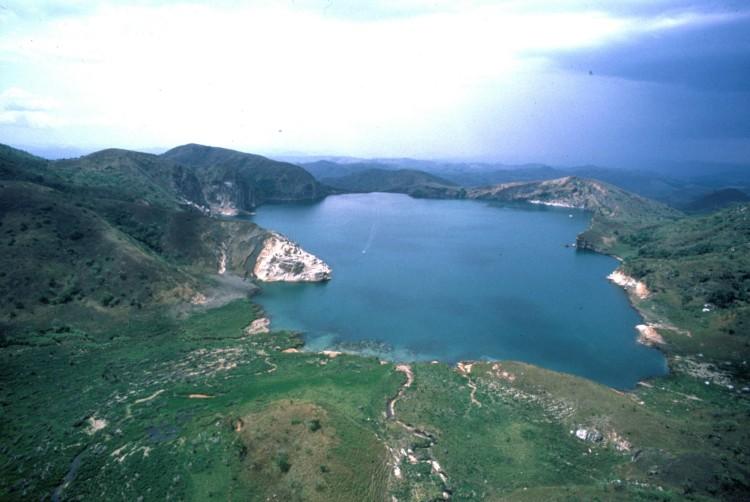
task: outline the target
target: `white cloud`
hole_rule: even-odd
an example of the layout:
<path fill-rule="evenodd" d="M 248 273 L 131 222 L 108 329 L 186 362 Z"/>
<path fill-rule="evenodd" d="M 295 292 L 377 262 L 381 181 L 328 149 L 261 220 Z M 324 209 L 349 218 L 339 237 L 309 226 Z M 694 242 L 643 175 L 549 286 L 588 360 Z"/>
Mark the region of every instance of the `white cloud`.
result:
<path fill-rule="evenodd" d="M 57 102 L 49 98 L 35 95 L 21 88 L 14 87 L 4 90 L 0 95 L 0 125 L 10 125 L 24 127 L 37 128 L 58 127 L 64 122 L 55 116 L 54 111 L 58 106 Z"/>
<path fill-rule="evenodd" d="M 329 14 L 328 2 L 305 2 L 302 8 L 292 8 L 292 3 L 262 2 L 249 6 L 242 2 L 223 2 L 219 8 L 192 3 L 113 5 L 79 2 L 64 16 L 49 15 L 38 22 L 17 6 L 23 20 L 0 35 L 0 64 L 14 70 L 0 75 L 0 86 L 20 85 L 42 95 L 53 96 L 62 106 L 23 110 L 3 108 L 0 123 L 53 126 L 65 123 L 70 136 L 93 130 L 85 140 L 125 146 L 166 145 L 194 141 L 267 151 L 286 150 L 348 153 L 364 155 L 442 155 L 457 151 L 475 152 L 482 134 L 475 129 L 483 107 L 491 106 L 508 129 L 525 113 L 516 100 L 548 68 L 541 54 L 598 45 L 620 38 L 696 20 L 684 18 L 646 20 L 581 9 L 567 12 L 540 9 L 524 10 L 518 2 L 461 4 L 441 2 L 437 13 L 428 13 L 424 1 L 369 6 L 375 20 Z M 52 2 L 39 9 L 51 14 L 59 4 Z"/>

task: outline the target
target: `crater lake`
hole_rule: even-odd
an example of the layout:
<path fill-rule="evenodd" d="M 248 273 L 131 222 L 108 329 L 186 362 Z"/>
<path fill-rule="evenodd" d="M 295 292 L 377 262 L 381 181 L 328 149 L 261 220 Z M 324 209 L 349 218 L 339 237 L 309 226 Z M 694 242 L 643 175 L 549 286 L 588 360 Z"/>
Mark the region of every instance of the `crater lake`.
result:
<path fill-rule="evenodd" d="M 590 216 L 584 211 L 542 207 L 504 207 L 476 201 L 415 199 L 401 194 L 369 193 L 330 196 L 315 203 L 263 205 L 251 219 L 259 225 L 280 232 L 327 262 L 334 271 L 330 283 L 264 284 L 257 299 L 271 319 L 273 328 L 303 331 L 308 350 L 346 349 L 400 361 L 437 360 L 452 363 L 462 360 L 516 360 L 581 376 L 618 388 L 632 388 L 639 379 L 667 373 L 666 360 L 658 350 L 637 343 L 635 326 L 643 321 L 629 303 L 625 290 L 605 279 L 619 264 L 614 258 L 565 246 L 589 225 Z"/>

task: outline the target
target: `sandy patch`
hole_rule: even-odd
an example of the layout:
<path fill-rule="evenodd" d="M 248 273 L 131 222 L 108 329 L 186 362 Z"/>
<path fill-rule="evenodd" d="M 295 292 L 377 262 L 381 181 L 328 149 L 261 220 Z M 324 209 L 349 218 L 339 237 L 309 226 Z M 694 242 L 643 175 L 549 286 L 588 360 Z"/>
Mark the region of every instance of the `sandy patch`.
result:
<path fill-rule="evenodd" d="M 528 201 L 528 203 L 536 205 L 540 205 L 554 207 L 562 208 L 581 209 L 586 209 L 582 207 L 577 206 L 569 202 L 561 200 L 552 200 L 546 201 L 533 199 Z"/>

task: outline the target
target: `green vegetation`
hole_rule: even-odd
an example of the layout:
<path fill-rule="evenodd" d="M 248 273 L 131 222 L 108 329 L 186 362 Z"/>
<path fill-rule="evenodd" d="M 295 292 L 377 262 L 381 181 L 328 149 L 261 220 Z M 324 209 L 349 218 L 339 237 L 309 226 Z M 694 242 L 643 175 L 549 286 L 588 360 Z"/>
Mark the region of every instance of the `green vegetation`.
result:
<path fill-rule="evenodd" d="M 209 497 L 262 499 L 274 492 L 283 500 L 351 500 L 385 491 L 384 446 L 376 440 L 383 426 L 377 420 L 387 396 L 394 393 L 400 379 L 376 360 L 345 356 L 334 359 L 314 354 L 280 354 L 279 349 L 300 344 L 292 334 L 244 336 L 243 329 L 253 318 L 253 309 L 247 301 L 236 301 L 214 310 L 196 311 L 184 320 L 145 315 L 95 332 L 51 333 L 14 331 L 0 355 L 2 372 L 1 398 L 3 406 L 0 499 L 24 500 L 52 495 L 78 458 L 76 478 L 60 490 L 65 499 L 133 500 L 139 497 L 205 500 Z"/>
<path fill-rule="evenodd" d="M 694 378 L 679 373 L 646 385 L 631 393 L 622 393 L 588 381 L 522 363 L 475 363 L 468 375 L 461 376 L 443 365 L 420 365 L 416 370 L 414 387 L 399 404 L 403 419 L 421 429 L 430 431 L 438 437 L 434 453 L 450 477 L 449 483 L 457 500 L 534 499 L 538 497 L 559 500 L 589 499 L 658 500 L 711 497 L 741 499 L 748 490 L 747 460 L 749 435 L 742 425 L 750 409 L 748 401 L 722 386 L 705 384 Z M 471 400 L 470 382 L 476 386 L 475 403 Z M 578 439 L 574 432 L 584 430 L 587 440 Z M 408 486 L 420 486 L 411 479 Z"/>
<path fill-rule="evenodd" d="M 729 206 L 733 204 L 750 202 L 750 197 L 744 192 L 735 188 L 725 188 L 708 193 L 693 200 L 688 203 L 685 208 L 688 211 L 699 213 L 714 211 Z"/>
<path fill-rule="evenodd" d="M 199 180 L 208 203 L 212 208 L 231 207 L 241 210 L 250 210 L 266 202 L 275 202 L 319 199 L 327 194 L 326 190 L 305 170 L 295 165 L 271 160 L 264 157 L 226 149 L 193 144 L 189 144 L 172 149 L 162 155 L 161 158 L 191 167 Z"/>
<path fill-rule="evenodd" d="M 162 157 L 112 149 L 71 161 L 49 162 L 0 145 L 0 441 L 0 499 L 207 500 L 434 500 L 448 496 L 456 500 L 745 500 L 750 492 L 750 432 L 745 425 L 750 412 L 747 365 L 750 288 L 750 205 L 737 206 L 706 216 L 690 217 L 597 181 L 572 178 L 533 183 L 514 183 L 449 195 L 510 203 L 536 201 L 582 207 L 593 212 L 592 226 L 578 240 L 579 246 L 619 255 L 625 272 L 648 285 L 650 296 L 632 301 L 664 339 L 671 375 L 640 384 L 636 390 L 621 392 L 578 378 L 515 362 L 485 362 L 453 368 L 443 364 L 414 364 L 413 375 L 373 358 L 300 352 L 302 339 L 287 331 L 249 335 L 245 328 L 263 313 L 246 298 L 255 288 L 247 279 L 266 231 L 246 221 L 210 218 L 200 206 L 250 208 L 264 200 L 313 197 L 321 194 L 295 170 L 236 152 L 189 145 Z M 227 276 L 215 275 L 222 256 L 226 258 Z M 386 418 L 387 403 L 392 403 L 394 418 Z M 263 175 L 248 174 L 258 166 Z"/>
<path fill-rule="evenodd" d="M 487 200 L 505 203 L 531 203 L 584 209 L 592 213 L 591 227 L 578 237 L 578 247 L 597 250 L 601 252 L 619 255 L 623 252 L 619 237 L 622 232 L 629 232 L 679 218 L 681 213 L 667 206 L 625 191 L 614 186 L 600 181 L 569 176 L 564 178 L 535 182 L 510 183 L 469 190 L 465 197 L 480 200 Z"/>
<path fill-rule="evenodd" d="M 731 373 L 747 378 L 746 362 L 750 344 L 750 248 L 750 205 L 733 206 L 710 215 L 685 218 L 629 233 L 622 237 L 623 244 L 630 246 L 625 258 L 624 268 L 631 275 L 644 281 L 654 294 L 642 305 L 648 316 L 670 322 L 683 330 L 663 330 L 669 344 L 666 350 L 685 355 L 701 353 L 715 363 L 728 366 Z"/>
<path fill-rule="evenodd" d="M 462 197 L 465 191 L 455 184 L 439 177 L 422 171 L 407 169 L 392 170 L 379 168 L 369 168 L 340 177 L 332 178 L 323 178 L 322 182 L 339 190 L 350 192 L 389 192 L 402 193 L 417 197 L 429 198 L 434 197 L 444 198 L 449 197 Z"/>
<path fill-rule="evenodd" d="M 215 275 L 223 252 L 228 270 L 243 277 L 249 273 L 266 232 L 250 222 L 237 220 L 218 220 L 183 202 L 190 191 L 202 194 L 196 180 L 185 175 L 185 169 L 152 155 L 116 150 L 109 150 L 71 161 L 49 162 L 3 146 L 0 150 L 0 245 L 4 249 L 0 259 L 0 321 L 21 322 L 44 328 L 60 322 L 87 322 L 94 326 L 107 320 L 127 317 L 132 309 L 155 308 L 192 301 L 216 288 Z M 196 190 L 182 191 L 194 185 Z"/>

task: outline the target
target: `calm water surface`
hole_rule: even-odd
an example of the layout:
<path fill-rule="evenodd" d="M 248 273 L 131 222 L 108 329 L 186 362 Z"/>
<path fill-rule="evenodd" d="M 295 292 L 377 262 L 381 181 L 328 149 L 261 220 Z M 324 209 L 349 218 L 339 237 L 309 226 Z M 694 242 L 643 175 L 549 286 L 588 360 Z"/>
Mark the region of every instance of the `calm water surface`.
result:
<path fill-rule="evenodd" d="M 666 361 L 658 351 L 637 344 L 634 326 L 641 321 L 622 290 L 605 279 L 618 263 L 610 257 L 563 247 L 587 226 L 589 218 L 584 212 L 553 209 L 523 209 L 492 206 L 482 202 L 413 199 L 403 195 L 377 193 L 333 196 L 314 204 L 266 205 L 252 219 L 262 226 L 279 231 L 331 264 L 334 278 L 326 284 L 266 284 L 258 300 L 271 316 L 274 327 L 303 331 L 311 350 L 344 346 L 401 360 L 422 360 L 513 359 L 579 375 L 620 388 L 632 387 L 640 378 L 666 373 Z"/>

